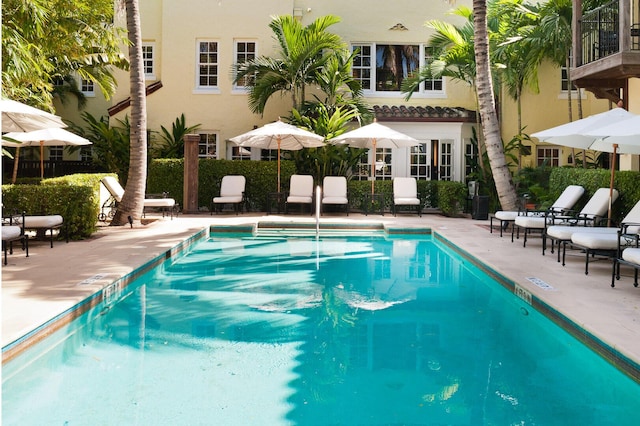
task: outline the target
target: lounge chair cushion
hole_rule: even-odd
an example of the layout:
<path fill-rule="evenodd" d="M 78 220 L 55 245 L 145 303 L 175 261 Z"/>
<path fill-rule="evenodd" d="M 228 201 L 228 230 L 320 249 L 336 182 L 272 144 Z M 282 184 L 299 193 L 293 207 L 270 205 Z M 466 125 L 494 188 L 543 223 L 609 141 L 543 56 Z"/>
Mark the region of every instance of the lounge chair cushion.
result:
<path fill-rule="evenodd" d="M 569 210 L 577 203 L 584 193 L 584 187 L 577 185 L 568 185 L 551 207 L 550 210 L 558 212 Z"/>
<path fill-rule="evenodd" d="M 4 241 L 10 241 L 18 239 L 21 235 L 21 227 L 19 226 L 11 225 L 7 225 L 1 227 L 2 239 Z"/>
<path fill-rule="evenodd" d="M 628 262 L 633 263 L 640 265 L 640 248 L 626 248 L 622 253 L 622 259 Z"/>
<path fill-rule="evenodd" d="M 24 221 L 24 227 L 27 229 L 39 228 L 48 229 L 58 227 L 62 225 L 64 221 L 62 215 L 43 215 L 41 216 L 25 216 Z M 16 217 L 15 219 L 17 223 L 21 223 L 22 219 L 21 217 Z"/>
<path fill-rule="evenodd" d="M 420 200 L 417 198 L 394 198 L 394 203 L 397 205 L 420 205 Z"/>
<path fill-rule="evenodd" d="M 532 229 L 541 229 L 545 228 L 545 217 L 541 216 L 517 216 L 515 219 L 515 224 L 520 227 Z M 546 218 L 548 224 L 552 223 L 551 218 Z"/>
<path fill-rule="evenodd" d="M 516 217 L 517 217 L 523 212 L 513 211 L 496 211 L 494 215 L 495 218 L 500 220 L 503 221 L 515 221 Z"/>
<path fill-rule="evenodd" d="M 618 246 L 618 233 L 603 233 L 581 232 L 577 232 L 572 235 L 571 240 L 576 245 L 590 249 L 597 250 L 617 250 Z"/>
<path fill-rule="evenodd" d="M 114 199 L 119 203 L 121 202 L 124 194 L 124 189 L 118 181 L 117 179 L 111 176 L 106 176 L 101 179 L 101 181 L 106 188 Z"/>
<path fill-rule="evenodd" d="M 572 235 L 579 232 L 582 233 L 594 233 L 605 234 L 609 233 L 612 234 L 616 234 L 619 228 L 609 227 L 583 227 L 579 226 L 559 225 L 553 225 L 548 227 L 546 232 L 548 237 L 560 240 L 564 240 L 566 241 L 571 240 Z"/>
<path fill-rule="evenodd" d="M 173 198 L 148 198 L 144 200 L 144 207 L 163 208 L 170 208 L 174 207 L 176 203 Z"/>

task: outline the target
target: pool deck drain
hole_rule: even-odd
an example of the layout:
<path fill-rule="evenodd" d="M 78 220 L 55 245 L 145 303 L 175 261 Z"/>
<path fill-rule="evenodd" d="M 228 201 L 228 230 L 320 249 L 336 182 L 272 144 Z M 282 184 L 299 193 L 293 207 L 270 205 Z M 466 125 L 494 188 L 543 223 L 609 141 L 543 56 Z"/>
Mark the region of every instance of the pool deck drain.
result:
<path fill-rule="evenodd" d="M 30 255 L 27 259 L 19 249 L 9 256 L 9 264 L 2 267 L 2 348 L 29 333 L 126 275 L 159 256 L 171 256 L 172 248 L 197 233 L 208 233 L 212 229 L 233 229 L 243 225 L 253 229 L 261 224 L 284 228 L 314 228 L 315 220 L 309 216 L 283 216 L 255 214 L 233 215 L 180 215 L 177 219 L 161 218 L 146 226 L 132 229 L 128 227 L 102 227 L 94 237 L 88 240 L 56 243 L 51 249 L 46 241 L 30 242 Z M 562 313 L 561 320 L 585 329 L 597 340 L 604 342 L 611 350 L 609 356 L 640 362 L 640 289 L 633 287 L 631 271 L 623 269 L 623 276 L 614 289 L 610 288 L 611 262 L 596 262 L 591 265 L 589 275 L 584 275 L 584 256 L 568 256 L 565 268 L 557 263 L 554 256 L 541 256 L 541 239 L 532 237 L 524 249 L 521 239 L 514 242 L 486 230 L 487 221 L 429 215 L 368 216 L 353 214 L 321 217 L 321 229 L 360 229 L 373 226 L 385 230 L 388 234 L 433 232 L 465 250 L 469 255 L 481 261 L 501 276 L 506 277 L 531 294 L 532 299 L 543 301 L 547 316 Z"/>

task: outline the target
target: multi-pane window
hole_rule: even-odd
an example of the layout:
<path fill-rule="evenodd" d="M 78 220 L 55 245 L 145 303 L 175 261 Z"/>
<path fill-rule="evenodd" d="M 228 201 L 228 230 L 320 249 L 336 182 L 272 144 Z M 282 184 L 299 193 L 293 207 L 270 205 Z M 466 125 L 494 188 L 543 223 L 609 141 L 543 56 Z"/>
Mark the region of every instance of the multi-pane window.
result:
<path fill-rule="evenodd" d="M 569 81 L 567 69 L 565 66 L 561 67 L 561 89 L 563 92 L 567 92 L 569 87 Z M 576 91 L 578 89 L 577 88 L 574 83 L 573 86 L 572 91 Z"/>
<path fill-rule="evenodd" d="M 62 161 L 63 159 L 63 147 L 59 146 L 58 147 L 54 146 L 53 146 L 49 148 L 49 160 L 56 161 Z"/>
<path fill-rule="evenodd" d="M 376 148 L 375 174 L 376 180 L 388 180 L 392 179 L 392 148 Z"/>
<path fill-rule="evenodd" d="M 199 147 L 199 158 L 217 158 L 217 134 L 213 133 L 205 133 L 198 135 L 200 136 Z"/>
<path fill-rule="evenodd" d="M 150 43 L 143 43 L 142 47 L 143 65 L 144 70 L 145 78 L 153 80 L 155 79 L 155 69 L 154 44 Z"/>
<path fill-rule="evenodd" d="M 474 171 L 475 166 L 478 162 L 478 153 L 477 146 L 469 142 L 465 144 L 465 176 L 470 176 Z"/>
<path fill-rule="evenodd" d="M 353 171 L 352 178 L 354 180 L 368 180 L 370 173 L 371 166 L 371 162 L 367 155 L 361 155 L 357 164 L 354 165 L 352 171 Z"/>
<path fill-rule="evenodd" d="M 272 149 L 262 149 L 261 152 L 261 160 L 264 161 L 277 161 L 277 158 L 278 152 L 276 149 L 270 150 Z"/>
<path fill-rule="evenodd" d="M 424 81 L 424 91 L 428 92 L 435 91 L 443 91 L 443 78 L 433 78 Z M 434 60 L 433 53 L 433 49 L 425 46 L 425 59 L 424 66 L 430 66 Z"/>
<path fill-rule="evenodd" d="M 235 46 L 235 60 L 236 64 L 241 64 L 248 61 L 252 60 L 256 58 L 256 43 L 247 41 L 236 41 Z M 251 76 L 246 76 L 238 80 L 235 84 L 236 87 L 244 87 L 252 85 L 252 80 Z"/>
<path fill-rule="evenodd" d="M 80 160 L 83 161 L 91 161 L 93 157 L 93 150 L 91 146 L 82 146 L 80 152 Z"/>
<path fill-rule="evenodd" d="M 80 88 L 81 92 L 86 96 L 91 97 L 95 96 L 95 85 L 93 81 L 88 79 L 81 79 Z"/>
<path fill-rule="evenodd" d="M 450 142 L 442 142 L 440 148 L 440 161 L 439 180 L 443 180 L 448 181 L 452 180 L 452 164 L 453 154 L 452 156 L 453 144 Z"/>
<path fill-rule="evenodd" d="M 359 49 L 359 54 L 355 57 L 352 69 L 354 78 L 360 81 L 364 90 L 380 92 L 400 92 L 402 83 L 409 75 L 417 71 L 421 64 L 421 47 L 417 45 L 373 44 L 355 44 L 352 49 Z"/>
<path fill-rule="evenodd" d="M 202 88 L 213 88 L 218 86 L 218 43 L 211 41 L 198 41 L 198 86 Z"/>
<path fill-rule="evenodd" d="M 410 162 L 410 175 L 418 179 L 425 179 L 425 180 L 429 178 L 428 172 L 428 168 L 427 143 L 422 143 L 417 146 L 411 147 Z"/>
<path fill-rule="evenodd" d="M 247 148 L 238 146 L 234 146 L 233 148 L 232 146 L 232 160 L 250 160 L 251 158 L 251 151 Z"/>
<path fill-rule="evenodd" d="M 359 53 L 354 58 L 352 68 L 353 78 L 360 82 L 363 90 L 372 90 L 372 60 L 371 53 L 373 48 L 369 45 L 353 45 L 354 50 L 358 49 Z"/>
<path fill-rule="evenodd" d="M 560 165 L 559 163 L 560 153 L 560 149 L 556 147 L 543 147 L 541 146 L 537 148 L 537 165 L 540 166 L 544 164 L 548 166 L 552 166 L 556 167 Z"/>

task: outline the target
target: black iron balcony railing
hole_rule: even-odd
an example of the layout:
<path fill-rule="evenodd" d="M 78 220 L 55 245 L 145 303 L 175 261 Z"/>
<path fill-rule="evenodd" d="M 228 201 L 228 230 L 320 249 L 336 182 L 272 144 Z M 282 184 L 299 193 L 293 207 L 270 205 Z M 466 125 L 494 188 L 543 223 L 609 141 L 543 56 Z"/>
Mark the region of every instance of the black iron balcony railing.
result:
<path fill-rule="evenodd" d="M 634 13 L 630 8 L 638 8 L 637 4 L 632 6 L 625 0 L 613 0 L 601 6 L 582 15 L 580 22 L 580 30 L 582 54 L 580 66 L 608 57 L 624 50 L 640 51 L 640 22 L 638 22 L 638 9 Z"/>
<path fill-rule="evenodd" d="M 606 4 L 583 15 L 581 22 L 582 60 L 583 65 L 603 58 L 618 52 L 620 48 L 619 37 L 619 4 L 618 0 L 614 0 Z"/>

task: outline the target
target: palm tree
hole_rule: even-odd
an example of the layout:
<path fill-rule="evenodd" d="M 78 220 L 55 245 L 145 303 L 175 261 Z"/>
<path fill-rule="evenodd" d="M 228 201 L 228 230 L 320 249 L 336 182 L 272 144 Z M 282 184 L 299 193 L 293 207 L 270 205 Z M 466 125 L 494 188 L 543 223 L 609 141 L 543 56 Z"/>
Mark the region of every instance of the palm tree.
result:
<path fill-rule="evenodd" d="M 138 0 L 125 0 L 127 27 L 129 40 L 130 76 L 131 117 L 130 128 L 130 165 L 124 195 L 111 224 L 115 226 L 127 224 L 139 224 L 142 217 L 147 175 L 147 136 L 146 103 L 141 30 L 139 5 Z"/>
<path fill-rule="evenodd" d="M 510 170 L 507 164 L 503 149 L 498 118 L 496 110 L 489 53 L 489 36 L 487 26 L 487 5 L 486 0 L 473 0 L 474 30 L 474 48 L 477 73 L 476 86 L 485 144 L 499 200 L 503 210 L 517 210 L 517 195 Z"/>
<path fill-rule="evenodd" d="M 490 15 L 493 15 L 504 24 L 499 26 L 500 32 L 496 34 L 498 43 L 492 53 L 501 86 L 506 90 L 507 95 L 516 102 L 518 135 L 512 140 L 517 140 L 518 155 L 517 160 L 518 172 L 521 168 L 522 141 L 530 138 L 523 133 L 522 116 L 522 93 L 527 87 L 535 93 L 539 92 L 537 73 L 542 57 L 539 50 L 532 45 L 529 35 L 537 28 L 538 16 L 533 6 L 527 6 L 523 4 L 523 0 L 500 1 L 500 7 L 490 7 L 488 11 Z"/>
<path fill-rule="evenodd" d="M 234 84 L 246 78 L 253 82 L 249 90 L 249 106 L 252 112 L 263 114 L 268 99 L 277 92 L 288 92 L 291 97 L 293 108 L 298 108 L 305 100 L 305 91 L 308 84 L 315 82 L 316 74 L 334 54 L 335 51 L 344 50 L 345 46 L 340 37 L 327 31 L 328 27 L 341 21 L 339 17 L 330 15 L 319 18 L 304 28 L 301 23 L 290 15 L 275 17 L 269 25 L 272 30 L 279 45 L 279 58 L 271 58 L 262 56 L 237 65 L 234 80 Z"/>

